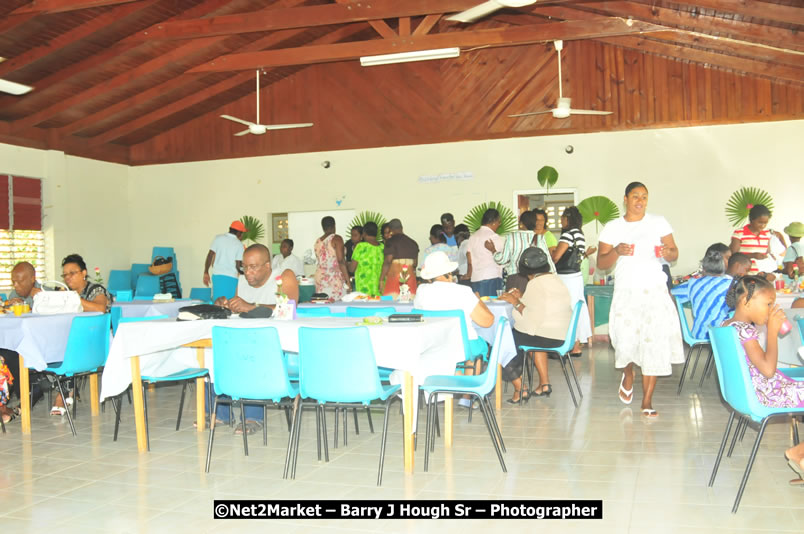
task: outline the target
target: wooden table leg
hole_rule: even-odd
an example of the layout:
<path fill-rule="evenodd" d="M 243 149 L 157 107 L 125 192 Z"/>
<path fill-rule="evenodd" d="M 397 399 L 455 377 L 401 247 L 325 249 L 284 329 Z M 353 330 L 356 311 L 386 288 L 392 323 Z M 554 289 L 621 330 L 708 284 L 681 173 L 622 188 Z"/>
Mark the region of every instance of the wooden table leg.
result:
<path fill-rule="evenodd" d="M 139 356 L 134 356 L 130 358 L 131 365 L 132 385 L 132 395 L 134 408 L 136 432 L 138 452 L 147 452 L 147 447 L 145 423 L 142 385 Z"/>
<path fill-rule="evenodd" d="M 196 384 L 196 404 L 197 414 L 196 418 L 197 424 L 197 431 L 202 433 L 205 429 L 205 382 L 205 378 L 202 377 L 197 379 Z M 197 348 L 196 352 L 199 368 L 205 368 L 205 357 L 204 348 Z"/>
<path fill-rule="evenodd" d="M 24 361 L 22 354 L 19 354 L 19 380 L 20 392 L 21 418 L 22 434 L 31 434 L 31 418 L 30 395 L 29 371 Z"/>
<path fill-rule="evenodd" d="M 497 411 L 501 411 L 502 407 L 502 365 L 498 364 L 497 374 L 496 378 L 495 395 L 495 406 Z"/>
<path fill-rule="evenodd" d="M 595 298 L 593 295 L 589 295 L 586 297 L 588 310 L 589 311 L 590 321 L 592 333 L 592 341 L 594 340 L 595 322 L 595 312 L 594 308 L 595 302 Z"/>
<path fill-rule="evenodd" d="M 454 399 L 452 395 L 448 395 L 445 399 L 444 406 L 444 421 L 443 425 L 444 443 L 445 448 L 449 448 L 452 447 L 453 441 L 453 431 Z"/>
<path fill-rule="evenodd" d="M 98 373 L 93 373 L 89 375 L 90 395 L 90 400 L 91 416 L 96 416 L 100 415 L 99 402 Z"/>
<path fill-rule="evenodd" d="M 404 464 L 405 472 L 412 474 L 414 470 L 414 445 L 413 422 L 414 413 L 413 412 L 413 377 L 409 372 L 405 372 L 403 380 L 403 400 L 404 422 Z"/>

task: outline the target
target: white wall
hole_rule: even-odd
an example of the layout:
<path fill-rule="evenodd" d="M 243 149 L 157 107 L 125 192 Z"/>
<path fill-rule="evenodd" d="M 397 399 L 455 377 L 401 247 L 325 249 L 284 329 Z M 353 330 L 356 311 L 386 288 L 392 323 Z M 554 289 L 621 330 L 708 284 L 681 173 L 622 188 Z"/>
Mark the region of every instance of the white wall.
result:
<path fill-rule="evenodd" d="M 603 194 L 620 204 L 625 185 L 632 180 L 644 181 L 651 191 L 649 210 L 666 216 L 672 225 L 681 254 L 674 272 L 680 275 L 694 270 L 706 246 L 718 240 L 727 244 L 732 230 L 723 212 L 728 196 L 742 185 L 764 187 L 776 200 L 772 227 L 780 229 L 793 220 L 803 220 L 801 185 L 804 162 L 800 141 L 804 138 L 804 120 L 777 122 L 524 138 L 263 157 L 136 167 L 129 167 L 67 156 L 61 153 L 0 145 L 0 172 L 44 178 L 45 225 L 54 261 L 73 251 L 83 253 L 90 267 L 124 268 L 133 262 L 148 262 L 154 245 L 175 246 L 184 288 L 200 287 L 204 259 L 213 235 L 225 231 L 229 222 L 247 214 L 261 218 L 268 227 L 267 213 L 338 209 L 373 210 L 402 220 L 407 232 L 425 248 L 430 227 L 444 210 L 454 213 L 459 221 L 474 204 L 493 199 L 510 204 L 513 190 L 539 188 L 535 173 L 542 165 L 554 165 L 560 173 L 557 188 L 578 188 L 578 199 Z M 471 170 L 474 180 L 419 185 L 418 176 Z M 593 224 L 585 226 L 589 242 L 597 241 Z M 570 143 L 575 149 L 571 155 L 564 150 Z M 328 169 L 321 167 L 324 160 L 332 162 Z"/>
<path fill-rule="evenodd" d="M 105 280 L 111 268 L 128 268 L 131 262 L 129 257 L 128 176 L 129 170 L 127 166 L 65 155 L 61 152 L 39 150 L 0 144 L 0 173 L 42 179 L 43 201 L 43 229 L 46 240 L 46 273 L 49 280 L 60 279 L 62 257 L 74 252 L 82 255 L 91 271 L 97 266 L 101 268 Z"/>
<path fill-rule="evenodd" d="M 557 187 L 577 187 L 579 200 L 592 195 L 605 195 L 620 204 L 626 183 L 636 180 L 644 181 L 651 191 L 649 210 L 666 216 L 673 226 L 681 257 L 673 271 L 680 275 L 694 270 L 706 247 L 716 241 L 728 243 L 732 231 L 723 212 L 727 198 L 742 185 L 766 188 L 776 201 L 772 226 L 780 230 L 792 220 L 803 220 L 800 186 L 804 158 L 800 146 L 804 136 L 804 121 L 780 122 L 538 137 L 290 155 L 137 167 L 131 169 L 130 197 L 132 234 L 131 257 L 146 256 L 154 235 L 163 234 L 164 242 L 176 245 L 185 288 L 200 285 L 204 257 L 212 237 L 223 230 L 230 221 L 246 214 L 263 217 L 265 213 L 349 208 L 382 212 L 387 218 L 400 217 L 408 234 L 426 247 L 429 228 L 445 210 L 454 213 L 459 221 L 474 204 L 493 199 L 510 204 L 513 189 L 537 189 L 536 172 L 542 165 L 556 166 L 560 175 Z M 166 197 L 184 201 L 157 220 L 146 211 L 158 189 Z M 474 180 L 419 185 L 418 176 L 471 170 Z M 596 242 L 594 225 L 585 226 L 589 241 Z M 568 144 L 575 146 L 571 156 L 564 151 Z M 324 160 L 332 162 L 328 170 L 321 167 Z"/>

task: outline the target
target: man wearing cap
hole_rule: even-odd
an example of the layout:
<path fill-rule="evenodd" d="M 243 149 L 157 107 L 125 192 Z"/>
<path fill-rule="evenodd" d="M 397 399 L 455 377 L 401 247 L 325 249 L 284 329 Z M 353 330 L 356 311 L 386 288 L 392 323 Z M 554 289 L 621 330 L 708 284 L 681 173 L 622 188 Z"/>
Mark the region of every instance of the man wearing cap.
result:
<path fill-rule="evenodd" d="M 801 242 L 801 238 L 804 237 L 804 223 L 798 222 L 794 222 L 784 228 L 784 232 L 790 237 L 791 245 L 786 250 L 783 261 L 784 266 L 783 270 L 786 284 L 793 283 L 793 275 L 794 267 L 797 266 L 799 273 L 804 273 L 804 243 Z"/>
<path fill-rule="evenodd" d="M 213 290 L 213 300 L 223 297 L 230 299 L 234 297 L 236 293 L 238 279 L 241 269 L 244 249 L 241 241 L 246 230 L 245 225 L 240 221 L 235 220 L 230 224 L 228 233 L 217 235 L 212 242 L 206 259 L 203 280 L 204 285 L 209 287 L 210 283 L 209 268 L 213 268 L 212 282 Z"/>

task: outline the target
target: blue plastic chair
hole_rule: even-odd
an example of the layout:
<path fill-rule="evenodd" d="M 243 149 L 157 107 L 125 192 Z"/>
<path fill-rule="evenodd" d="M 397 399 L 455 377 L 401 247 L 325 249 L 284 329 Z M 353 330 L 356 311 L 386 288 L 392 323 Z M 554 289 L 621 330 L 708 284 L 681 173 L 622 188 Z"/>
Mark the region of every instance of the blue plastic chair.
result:
<path fill-rule="evenodd" d="M 349 317 L 361 318 L 368 317 L 386 317 L 397 312 L 394 307 L 364 307 L 348 306 L 346 309 L 346 316 Z"/>
<path fill-rule="evenodd" d="M 677 309 L 681 326 L 682 335 L 684 343 L 688 345 L 688 350 L 682 371 L 677 392 L 677 397 L 681 393 L 692 354 L 695 349 L 699 349 L 690 375 L 691 380 L 694 376 L 702 350 L 705 348 L 709 349 L 709 354 L 701 376 L 699 387 L 703 386 L 703 383 L 706 377 L 708 368 L 710 367 L 712 358 L 710 342 L 708 338 L 701 339 L 693 337 L 687 319 L 681 299 L 676 295 L 674 299 Z"/>
<path fill-rule="evenodd" d="M 578 403 L 572 387 L 567 369 L 568 366 L 573 376 L 578 393 L 582 400 L 583 396 L 575 370 L 567 355 L 574 345 L 576 338 L 576 333 L 583 302 L 579 300 L 574 305 L 572 316 L 564 342 L 560 347 L 554 348 L 550 348 L 523 346 L 518 347 L 525 352 L 524 370 L 529 371 L 530 377 L 529 388 L 532 392 L 533 366 L 531 359 L 527 357 L 527 353 L 533 351 L 550 353 L 554 353 L 559 356 L 559 360 L 574 404 L 577 409 Z"/>
<path fill-rule="evenodd" d="M 68 399 L 61 382 L 62 378 L 73 378 L 97 373 L 104 366 L 109 350 L 111 319 L 110 314 L 89 316 L 77 316 L 73 318 L 65 350 L 63 361 L 49 364 L 43 373 L 55 376 L 56 385 L 63 400 Z M 77 435 L 73 420 L 76 413 L 77 403 L 74 398 L 72 416 L 69 409 L 66 412 L 73 436 Z M 73 379 L 73 393 L 77 384 Z"/>
<path fill-rule="evenodd" d="M 212 302 L 212 289 L 205 287 L 203 288 L 192 288 L 190 294 L 190 300 L 200 300 L 206 302 Z"/>
<path fill-rule="evenodd" d="M 761 424 L 731 512 L 736 513 L 767 425 L 770 420 L 777 417 L 794 417 L 804 414 L 804 408 L 773 408 L 760 404 L 749 373 L 745 352 L 739 340 L 736 330 L 732 326 L 709 328 L 709 337 L 711 341 L 721 392 L 725 400 L 732 409 L 715 463 L 709 483 L 709 488 L 713 485 L 731 428 L 736 414 Z M 739 431 L 739 427 L 735 432 L 735 439 Z M 794 441 L 798 443 L 796 431 Z"/>
<path fill-rule="evenodd" d="M 332 316 L 331 308 L 327 307 L 296 307 L 296 313 L 297 317 L 327 317 Z"/>
<path fill-rule="evenodd" d="M 159 277 L 148 275 L 142 275 L 137 279 L 135 291 L 135 298 L 139 299 L 143 297 L 152 298 L 156 293 L 160 293 Z"/>
<path fill-rule="evenodd" d="M 429 453 L 434 447 L 435 436 L 434 427 L 436 417 L 434 415 L 437 409 L 436 398 L 437 393 L 468 394 L 477 399 L 501 466 L 503 472 L 507 472 L 502 453 L 506 451 L 502 436 L 495 416 L 487 397 L 494 388 L 496 384 L 500 350 L 503 332 L 507 321 L 506 317 L 501 317 L 498 321 L 493 345 L 488 365 L 485 372 L 479 375 L 438 375 L 427 377 L 420 388 L 428 394 L 424 471 L 428 471 L 429 463 Z"/>
<path fill-rule="evenodd" d="M 214 326 L 212 331 L 214 382 L 215 399 L 211 413 L 216 414 L 218 403 L 222 402 L 240 406 L 244 452 L 248 457 L 248 448 L 244 404 L 262 404 L 266 410 L 269 402 L 279 405 L 289 405 L 283 399 L 295 399 L 299 392 L 298 386 L 292 384 L 288 377 L 286 359 L 282 349 L 277 331 L 274 327 L 252 328 L 234 328 Z M 205 471 L 209 472 L 215 429 L 215 417 L 211 417 L 210 432 Z M 285 471 L 291 451 L 292 439 L 288 439 Z M 263 425 L 263 442 L 267 444 L 267 417 Z"/>
<path fill-rule="evenodd" d="M 378 374 L 376 361 L 367 327 L 333 328 L 317 328 L 301 327 L 299 332 L 300 389 L 301 399 L 311 399 L 315 401 L 319 418 L 323 423 L 323 432 L 326 437 L 326 429 L 323 409 L 326 403 L 339 403 L 340 407 L 369 406 L 372 400 L 378 399 L 385 402 L 385 409 L 377 483 L 381 486 L 387 434 L 389 408 L 401 386 L 397 385 L 383 385 Z M 291 478 L 295 478 L 302 413 L 303 409 L 297 409 L 292 432 L 293 452 Z M 288 466 L 286 461 L 286 474 Z"/>
<path fill-rule="evenodd" d="M 138 278 L 143 274 L 147 276 L 151 276 L 149 270 L 150 264 L 135 264 L 137 263 L 131 265 L 131 285 L 130 289 L 135 290 L 137 285 Z"/>
<path fill-rule="evenodd" d="M 118 290 L 132 290 L 131 270 L 110 270 L 107 289 L 111 292 L 114 292 Z"/>
<path fill-rule="evenodd" d="M 122 302 L 127 302 L 133 300 L 133 291 L 129 289 L 125 290 L 116 290 L 112 292 L 115 298 L 115 301 Z"/>
<path fill-rule="evenodd" d="M 7 294 L 3 293 L 0 293 L 0 300 L 4 301 L 8 300 L 7 298 Z"/>

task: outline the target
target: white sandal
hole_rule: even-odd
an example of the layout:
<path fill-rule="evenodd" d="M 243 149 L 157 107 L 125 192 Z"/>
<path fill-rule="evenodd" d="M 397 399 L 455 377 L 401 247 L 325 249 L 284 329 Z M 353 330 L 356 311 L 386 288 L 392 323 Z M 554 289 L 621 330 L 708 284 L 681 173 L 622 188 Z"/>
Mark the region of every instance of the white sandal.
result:
<path fill-rule="evenodd" d="M 624 404 L 629 405 L 633 402 L 633 384 L 631 390 L 627 390 L 623 387 L 625 376 L 625 372 L 623 372 L 619 388 L 618 397 Z M 627 401 L 623 396 L 630 397 Z"/>
<path fill-rule="evenodd" d="M 52 416 L 64 416 L 66 413 L 66 408 L 57 406 L 53 406 L 51 409 L 50 414 Z"/>

